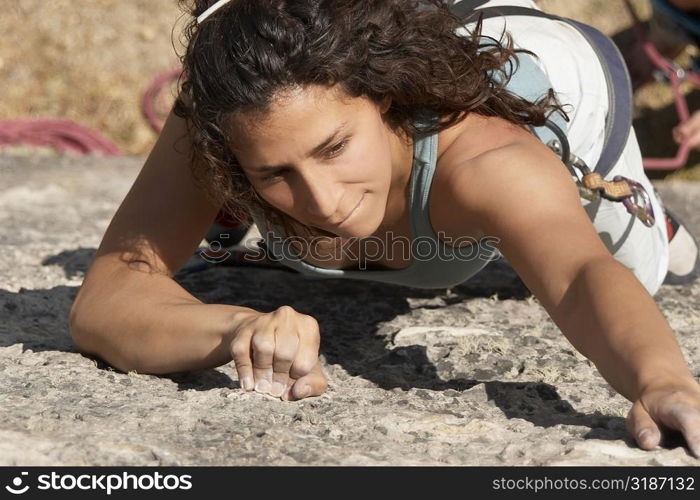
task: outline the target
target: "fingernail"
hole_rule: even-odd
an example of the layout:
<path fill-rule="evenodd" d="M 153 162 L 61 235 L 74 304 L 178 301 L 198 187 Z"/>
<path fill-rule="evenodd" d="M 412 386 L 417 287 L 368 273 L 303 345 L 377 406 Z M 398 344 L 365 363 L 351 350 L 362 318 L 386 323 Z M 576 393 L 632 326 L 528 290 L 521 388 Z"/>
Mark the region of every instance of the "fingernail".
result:
<path fill-rule="evenodd" d="M 642 429 L 638 434 L 638 440 L 641 444 L 645 444 L 646 446 L 646 437 L 647 439 L 651 432 L 647 429 Z"/>
<path fill-rule="evenodd" d="M 265 379 L 262 379 L 257 382 L 255 386 L 255 390 L 256 392 L 269 394 L 270 393 L 271 385 L 269 381 Z"/>
<path fill-rule="evenodd" d="M 254 382 L 252 378 L 248 376 L 243 378 L 241 382 L 242 388 L 246 391 L 250 391 L 254 389 Z"/>
<path fill-rule="evenodd" d="M 276 397 L 280 397 L 283 393 L 286 387 L 285 385 L 279 382 L 276 381 L 272 383 L 272 384 L 270 392 L 271 395 Z"/>

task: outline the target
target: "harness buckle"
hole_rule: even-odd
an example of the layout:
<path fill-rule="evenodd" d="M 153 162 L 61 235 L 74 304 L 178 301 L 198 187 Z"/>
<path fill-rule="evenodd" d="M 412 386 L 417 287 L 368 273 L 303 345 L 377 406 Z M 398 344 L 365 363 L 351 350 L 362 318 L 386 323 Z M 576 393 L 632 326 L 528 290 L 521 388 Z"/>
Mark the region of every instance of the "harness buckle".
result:
<path fill-rule="evenodd" d="M 650 196 L 644 187 L 638 182 L 623 176 L 618 175 L 613 178 L 613 182 L 626 182 L 630 187 L 632 191 L 632 196 L 625 197 L 622 201 L 629 213 L 638 217 L 646 227 L 652 227 L 655 223 L 655 216 Z"/>
<path fill-rule="evenodd" d="M 616 202 L 622 202 L 629 213 L 639 219 L 647 227 L 653 226 L 655 222 L 655 217 L 650 197 L 643 185 L 629 178 L 618 175 L 614 177 L 612 181 L 607 181 L 597 172 L 592 172 L 585 162 L 579 157 L 569 151 L 567 166 L 578 187 L 580 197 L 590 201 L 596 201 L 603 198 Z M 546 144 L 554 153 L 561 157 L 563 149 L 559 139 L 553 139 Z M 576 170 L 583 174 L 579 180 Z"/>

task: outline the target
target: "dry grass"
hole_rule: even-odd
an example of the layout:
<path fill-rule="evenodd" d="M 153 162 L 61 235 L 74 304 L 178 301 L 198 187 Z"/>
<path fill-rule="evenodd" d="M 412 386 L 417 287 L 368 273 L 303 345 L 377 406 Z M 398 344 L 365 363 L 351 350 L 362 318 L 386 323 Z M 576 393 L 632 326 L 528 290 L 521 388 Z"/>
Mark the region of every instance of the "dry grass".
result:
<path fill-rule="evenodd" d="M 19 2 L 8 2 L 0 19 L 0 84 L 5 91 L 0 104 L 0 118 L 23 117 L 45 117 L 68 118 L 101 131 L 128 154 L 146 155 L 157 137 L 141 115 L 141 99 L 144 91 L 155 75 L 179 65 L 172 41 L 181 53 L 182 47 L 177 43 L 184 20 L 175 0 L 23 0 Z M 644 154 L 673 155 L 676 147 L 670 139 L 670 127 L 675 124 L 675 115 L 669 106 L 672 101 L 670 90 L 661 84 L 649 84 L 636 94 L 636 127 Z M 630 27 L 630 20 L 620 0 L 540 0 L 539 4 L 547 11 L 574 18 L 593 25 L 611 36 Z M 700 156 L 694 155 L 690 161 L 697 168 L 687 168 L 673 175 L 700 179 Z M 633 0 L 643 20 L 650 15 L 649 0 Z M 695 92 L 690 103 L 700 105 Z"/>
<path fill-rule="evenodd" d="M 149 82 L 157 73 L 178 66 L 178 61 L 171 43 L 171 32 L 180 14 L 175 0 L 23 0 L 19 2 L 8 2 L 0 19 L 0 75 L 4 95 L 0 102 L 0 117 L 67 118 L 99 130 L 129 154 L 146 154 L 157 136 L 141 116 L 140 99 Z"/>

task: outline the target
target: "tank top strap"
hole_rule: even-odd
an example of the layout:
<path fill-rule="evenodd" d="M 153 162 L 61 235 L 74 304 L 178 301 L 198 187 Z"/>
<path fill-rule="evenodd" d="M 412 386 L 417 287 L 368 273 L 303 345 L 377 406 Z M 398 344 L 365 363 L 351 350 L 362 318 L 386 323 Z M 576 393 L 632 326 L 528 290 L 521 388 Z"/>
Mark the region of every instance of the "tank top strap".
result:
<path fill-rule="evenodd" d="M 410 185 L 411 197 L 409 201 L 414 257 L 427 253 L 439 259 L 450 260 L 459 259 L 463 261 L 474 259 L 474 249 L 470 247 L 453 247 L 436 233 L 431 222 L 429 206 L 430 198 L 430 192 L 437 165 L 438 133 L 414 135 L 414 157 Z M 414 267 L 421 269 L 427 267 L 434 271 L 436 267 L 425 259 L 414 259 Z M 418 119 L 415 123 L 420 124 L 423 120 Z"/>
<path fill-rule="evenodd" d="M 422 134 L 414 136 L 414 161 L 411 179 L 411 221 L 414 232 L 414 237 L 421 235 L 433 237 L 435 236 L 428 214 L 428 196 L 436 168 L 437 158 L 438 138 L 437 134 Z M 530 54 L 518 53 L 505 64 L 505 70 L 510 77 L 505 88 L 512 93 L 531 102 L 535 102 L 544 97 L 552 86 L 550 79 L 544 70 Z M 545 126 L 531 126 L 531 132 L 545 144 L 556 137 L 553 132 Z M 566 133 L 568 129 L 568 123 L 560 113 L 554 112 L 548 117 Z M 428 121 L 438 119 L 434 116 L 416 118 L 415 124 L 420 127 Z M 491 72 L 491 78 L 500 83 L 501 73 Z M 484 50 L 487 45 L 482 45 L 479 50 Z"/>
<path fill-rule="evenodd" d="M 429 193 L 436 167 L 437 159 L 438 133 L 414 135 L 414 154 L 412 170 L 410 181 L 410 200 L 409 200 L 412 235 L 414 239 L 422 236 L 432 238 L 436 237 L 429 219 Z"/>

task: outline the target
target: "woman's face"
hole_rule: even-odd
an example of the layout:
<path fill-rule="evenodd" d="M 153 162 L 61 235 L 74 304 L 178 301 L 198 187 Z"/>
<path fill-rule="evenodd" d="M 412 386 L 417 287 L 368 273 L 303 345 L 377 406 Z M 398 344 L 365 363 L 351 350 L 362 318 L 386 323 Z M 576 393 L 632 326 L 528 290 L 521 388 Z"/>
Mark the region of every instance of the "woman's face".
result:
<path fill-rule="evenodd" d="M 389 98 L 379 106 L 364 98 L 350 98 L 339 90 L 318 86 L 309 86 L 278 98 L 265 115 L 244 114 L 231 118 L 230 139 L 231 147 L 243 171 L 258 194 L 271 205 L 302 223 L 344 237 L 367 237 L 375 232 L 383 220 L 390 188 L 395 174 L 392 162 L 396 149 L 397 137 L 381 118 L 391 104 Z"/>

